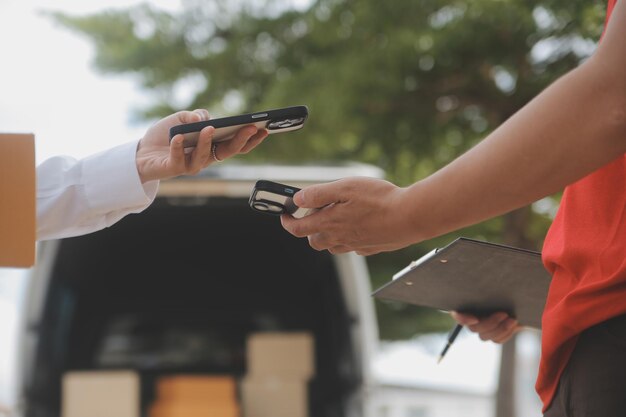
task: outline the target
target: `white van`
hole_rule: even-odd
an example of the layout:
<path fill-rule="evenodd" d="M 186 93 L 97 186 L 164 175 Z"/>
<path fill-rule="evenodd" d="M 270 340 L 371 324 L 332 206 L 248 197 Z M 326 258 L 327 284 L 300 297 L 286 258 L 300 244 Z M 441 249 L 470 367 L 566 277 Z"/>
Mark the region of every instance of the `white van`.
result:
<path fill-rule="evenodd" d="M 247 205 L 250 192 L 257 179 L 267 179 L 300 187 L 353 175 L 383 177 L 380 169 L 368 165 L 320 166 L 258 166 L 226 164 L 212 167 L 195 177 L 184 177 L 163 182 L 155 203 L 140 215 L 130 215 L 112 227 L 93 234 L 40 244 L 38 263 L 29 282 L 19 370 L 22 415 L 26 417 L 58 417 L 60 413 L 62 374 L 74 370 L 134 369 L 141 375 L 141 401 L 143 413 L 154 398 L 154 381 L 162 375 L 186 373 L 227 374 L 239 377 L 246 373 L 245 341 L 248 334 L 259 331 L 308 331 L 315 336 L 316 377 L 310 385 L 309 416 L 314 417 L 369 416 L 368 395 L 372 386 L 370 366 L 378 335 L 365 258 L 352 254 L 336 256 L 310 249 L 306 239 L 297 239 L 283 230 L 277 217 L 256 212 Z"/>

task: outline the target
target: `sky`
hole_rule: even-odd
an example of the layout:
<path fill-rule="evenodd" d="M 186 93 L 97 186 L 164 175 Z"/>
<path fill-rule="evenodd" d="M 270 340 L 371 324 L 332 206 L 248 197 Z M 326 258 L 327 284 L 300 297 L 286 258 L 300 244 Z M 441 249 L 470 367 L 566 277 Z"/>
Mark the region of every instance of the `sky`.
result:
<path fill-rule="evenodd" d="M 132 121 L 132 110 L 142 107 L 150 98 L 148 93 L 140 90 L 131 76 L 103 75 L 94 71 L 93 62 L 94 50 L 87 40 L 56 24 L 42 13 L 46 11 L 60 11 L 76 15 L 83 15 L 111 8 L 125 8 L 142 3 L 148 3 L 162 10 L 175 11 L 179 9 L 183 0 L 56 0 L 52 2 L 44 0 L 1 0 L 0 5 L 0 95 L 0 132 L 21 133 L 34 133 L 36 140 L 36 159 L 38 163 L 52 156 L 62 154 L 80 158 L 116 145 L 141 138 L 149 124 Z M 310 0 L 286 0 L 295 7 L 302 7 Z"/>
<path fill-rule="evenodd" d="M 36 158 L 38 163 L 50 157 L 61 154 L 80 158 L 116 145 L 140 138 L 148 126 L 131 122 L 132 110 L 142 106 L 149 97 L 145 92 L 140 91 L 131 77 L 104 75 L 95 72 L 92 63 L 94 52 L 88 41 L 55 24 L 40 12 L 47 11 L 60 11 L 80 15 L 111 8 L 127 7 L 138 4 L 139 0 L 2 0 L 0 6 L 0 132 L 23 133 L 34 133 L 36 140 Z M 412 385 L 432 385 L 462 388 L 485 393 L 495 389 L 499 349 L 494 345 L 480 342 L 475 335 L 465 335 L 459 338 L 442 364 L 436 367 L 437 348 L 446 339 L 443 335 L 434 340 L 385 345 L 375 363 L 375 373 L 381 380 Z M 17 306 L 24 280 L 24 271 L 0 269 L 0 332 L 2 339 L 0 346 L 0 403 L 9 401 L 13 378 L 16 326 L 18 321 Z M 162 9 L 175 10 L 181 6 L 181 0 L 153 0 L 149 2 Z M 295 4 L 308 0 L 291 0 Z"/>
<path fill-rule="evenodd" d="M 53 2 L 41 0 L 3 0 L 0 4 L 0 55 L 2 59 L 0 78 L 0 132 L 25 133 L 34 133 L 36 140 L 36 158 L 38 163 L 54 155 L 63 154 L 80 158 L 112 146 L 140 138 L 148 125 L 131 124 L 130 111 L 142 104 L 142 94 L 130 77 L 103 76 L 95 72 L 92 65 L 93 49 L 86 40 L 55 24 L 47 17 L 43 15 L 43 11 L 62 11 L 74 14 L 84 14 L 100 10 L 104 7 L 121 7 L 138 3 L 138 1 L 120 0 L 60 0 Z M 159 7 L 177 7 L 179 1 L 153 1 Z"/>

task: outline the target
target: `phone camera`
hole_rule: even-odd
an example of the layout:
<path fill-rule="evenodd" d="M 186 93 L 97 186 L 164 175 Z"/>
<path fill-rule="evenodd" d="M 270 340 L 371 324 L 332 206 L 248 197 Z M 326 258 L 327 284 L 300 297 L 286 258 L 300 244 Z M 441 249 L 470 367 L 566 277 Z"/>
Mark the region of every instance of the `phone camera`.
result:
<path fill-rule="evenodd" d="M 267 212 L 277 213 L 281 213 L 283 211 L 283 207 L 272 203 L 258 201 L 253 203 L 253 207 L 257 210 Z"/>
<path fill-rule="evenodd" d="M 271 130 L 282 129 L 300 125 L 304 123 L 305 117 L 299 117 L 295 118 L 290 118 L 270 121 L 267 125 L 267 129 Z"/>

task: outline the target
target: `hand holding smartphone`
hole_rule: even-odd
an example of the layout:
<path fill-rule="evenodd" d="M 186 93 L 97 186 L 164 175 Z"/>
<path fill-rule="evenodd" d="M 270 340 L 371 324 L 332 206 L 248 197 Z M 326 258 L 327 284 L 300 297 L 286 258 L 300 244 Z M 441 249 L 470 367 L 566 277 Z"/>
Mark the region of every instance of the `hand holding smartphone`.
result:
<path fill-rule="evenodd" d="M 275 182 L 264 180 L 258 180 L 253 189 L 249 200 L 249 204 L 251 208 L 259 212 L 277 215 L 285 214 L 289 214 L 298 219 L 306 216 L 316 211 L 316 209 L 302 208 L 295 205 L 292 197 L 300 190 L 299 188 Z"/>
<path fill-rule="evenodd" d="M 308 116 L 308 108 L 301 105 L 240 115 L 221 118 L 185 124 L 175 126 L 170 129 L 170 142 L 175 135 L 181 134 L 184 136 L 183 147 L 187 148 L 196 146 L 200 131 L 207 126 L 212 126 L 216 128 L 213 137 L 213 142 L 219 142 L 232 139 L 239 130 L 244 127 L 249 125 L 253 125 L 259 129 L 267 129 L 269 134 L 291 131 L 301 129 Z"/>

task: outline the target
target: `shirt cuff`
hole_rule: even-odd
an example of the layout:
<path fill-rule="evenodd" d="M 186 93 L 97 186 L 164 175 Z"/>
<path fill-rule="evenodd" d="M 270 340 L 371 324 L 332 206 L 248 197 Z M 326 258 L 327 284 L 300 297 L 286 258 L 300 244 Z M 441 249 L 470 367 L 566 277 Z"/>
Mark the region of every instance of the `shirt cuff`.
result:
<path fill-rule="evenodd" d="M 90 208 L 97 212 L 105 213 L 126 208 L 137 208 L 139 212 L 150 205 L 154 199 L 158 190 L 159 181 L 151 181 L 142 185 L 136 166 L 136 153 L 138 142 L 134 141 L 110 149 L 88 157 L 83 160 L 82 181 L 85 190 L 85 194 Z"/>

